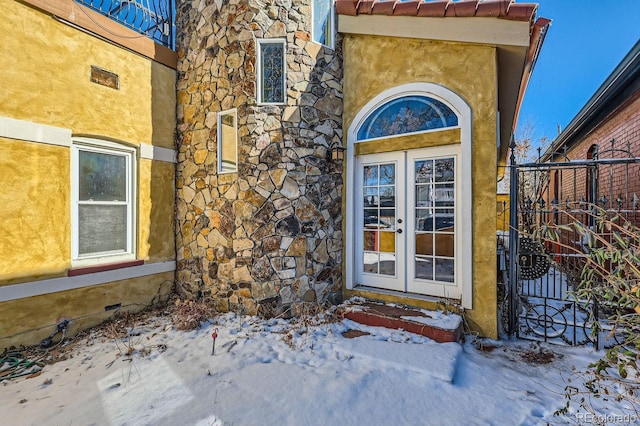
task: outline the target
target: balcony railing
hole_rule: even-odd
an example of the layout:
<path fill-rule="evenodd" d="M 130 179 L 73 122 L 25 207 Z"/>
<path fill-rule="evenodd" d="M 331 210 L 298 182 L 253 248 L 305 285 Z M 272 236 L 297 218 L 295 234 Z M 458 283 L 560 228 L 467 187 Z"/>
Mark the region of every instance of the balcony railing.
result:
<path fill-rule="evenodd" d="M 171 49 L 175 48 L 174 20 L 175 0 L 74 0 L 78 3 L 88 7 L 141 34 Z"/>

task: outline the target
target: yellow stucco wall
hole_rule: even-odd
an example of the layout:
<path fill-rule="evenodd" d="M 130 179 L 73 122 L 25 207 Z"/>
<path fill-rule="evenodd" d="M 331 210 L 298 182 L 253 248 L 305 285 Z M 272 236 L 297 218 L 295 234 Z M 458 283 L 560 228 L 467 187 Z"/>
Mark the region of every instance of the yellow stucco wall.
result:
<path fill-rule="evenodd" d="M 343 124 L 346 133 L 354 118 L 364 105 L 381 92 L 399 85 L 416 82 L 427 82 L 442 85 L 462 97 L 471 108 L 473 121 L 472 132 L 473 170 L 461 173 L 473 173 L 473 309 L 465 311 L 470 326 L 484 336 L 497 337 L 496 250 L 496 219 L 495 215 L 496 185 L 497 55 L 495 48 L 488 46 L 413 39 L 407 39 L 361 35 L 346 35 L 344 39 L 344 107 Z M 415 305 L 417 300 L 405 297 L 384 296 L 386 300 Z M 359 293 L 346 291 L 347 295 Z"/>
<path fill-rule="evenodd" d="M 63 319 L 69 319 L 68 335 L 72 336 L 80 330 L 99 324 L 113 315 L 117 310 L 106 311 L 105 307 L 121 304 L 121 310 L 138 311 L 151 304 L 166 300 L 173 289 L 173 272 L 157 274 L 74 290 L 58 292 L 0 303 L 0 351 L 13 345 L 26 344 L 36 344 L 56 330 L 56 324 Z"/>
<path fill-rule="evenodd" d="M 1 213 L 0 230 L 0 285 L 14 278 L 27 276 L 32 279 L 44 276 L 59 275 L 71 266 L 70 216 L 69 177 L 70 153 L 68 148 L 0 138 L 0 209 Z"/>
<path fill-rule="evenodd" d="M 0 0 L 4 18 L 0 22 L 0 54 L 4 60 L 0 72 L 0 118 L 34 123 L 31 132 L 41 125 L 71 130 L 72 135 L 113 141 L 135 147 L 142 144 L 175 149 L 175 70 L 64 24 L 30 6 L 11 0 Z M 71 265 L 71 204 L 70 148 L 25 140 L 10 133 L 14 139 L 0 138 L 0 287 L 56 277 L 65 277 Z M 26 337 L 25 331 L 54 323 L 58 316 L 77 317 L 104 310 L 104 306 L 117 303 L 147 303 L 159 290 L 160 282 L 173 281 L 173 272 L 0 303 L 0 339 L 16 333 Z M 175 163 L 141 158 L 139 149 L 136 170 L 137 258 L 150 263 L 175 260 L 174 208 Z M 116 73 L 119 77 L 119 90 L 90 82 L 91 65 Z M 11 325 L 4 322 L 11 317 Z M 77 324 L 90 324 L 83 320 Z"/>
<path fill-rule="evenodd" d="M 175 197 L 175 186 L 174 182 L 175 170 L 175 165 L 171 163 L 141 159 L 139 163 L 139 177 L 138 196 L 139 200 L 138 219 L 138 258 L 153 262 L 171 259 L 175 259 L 175 234 L 173 217 Z"/>
<path fill-rule="evenodd" d="M 2 87 L 0 91 L 0 115 L 70 129 L 77 135 L 95 135 L 112 138 L 136 145 L 142 142 L 169 148 L 174 148 L 175 110 L 175 71 L 157 63 L 63 24 L 32 8 L 12 0 L 0 0 L 4 18 L 0 22 L 0 52 L 3 62 L 0 72 Z M 119 74 L 120 88 L 116 90 L 90 82 L 91 65 Z"/>

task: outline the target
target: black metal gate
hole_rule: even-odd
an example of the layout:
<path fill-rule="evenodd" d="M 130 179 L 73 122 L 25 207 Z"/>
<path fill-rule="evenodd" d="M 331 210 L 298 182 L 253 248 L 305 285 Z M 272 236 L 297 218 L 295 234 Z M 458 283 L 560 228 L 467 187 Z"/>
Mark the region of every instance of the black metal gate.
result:
<path fill-rule="evenodd" d="M 574 290 L 580 281 L 580 274 L 585 261 L 583 255 L 588 249 L 582 234 L 572 231 L 570 226 L 563 227 L 561 238 L 556 242 L 536 236 L 535 230 L 544 224 L 563 225 L 578 222 L 586 226 L 593 226 L 593 211 L 599 208 L 622 215 L 634 224 L 639 224 L 640 201 L 636 192 L 640 193 L 640 158 L 632 158 L 627 151 L 613 149 L 613 142 L 612 149 L 599 155 L 596 145 L 589 151 L 587 160 L 571 161 L 565 157 L 561 161 L 515 165 L 510 166 L 510 202 L 508 244 L 507 327 L 509 334 L 526 339 L 569 345 L 592 344 L 597 347 L 606 346 L 608 332 L 592 333 L 593 320 L 603 316 L 602 308 L 575 297 Z M 602 158 L 605 153 L 609 158 Z"/>

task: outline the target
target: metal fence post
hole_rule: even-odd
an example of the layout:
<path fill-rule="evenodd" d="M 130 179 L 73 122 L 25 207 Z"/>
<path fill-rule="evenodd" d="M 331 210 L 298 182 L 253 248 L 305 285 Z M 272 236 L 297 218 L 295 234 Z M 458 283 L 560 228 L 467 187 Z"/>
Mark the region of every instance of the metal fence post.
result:
<path fill-rule="evenodd" d="M 515 157 L 515 140 L 512 135 L 510 146 L 511 151 L 510 160 L 510 166 L 509 170 L 510 174 L 509 219 L 509 279 L 509 336 L 517 335 L 518 321 L 518 316 L 517 271 L 518 249 L 518 172 Z"/>

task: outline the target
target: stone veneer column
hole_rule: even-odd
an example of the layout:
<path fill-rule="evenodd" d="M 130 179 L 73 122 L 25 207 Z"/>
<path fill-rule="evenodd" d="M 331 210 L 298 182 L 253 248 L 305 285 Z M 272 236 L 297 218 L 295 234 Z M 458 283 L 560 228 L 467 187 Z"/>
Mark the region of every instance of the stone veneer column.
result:
<path fill-rule="evenodd" d="M 281 310 L 302 301 L 321 302 L 341 291 L 342 269 L 342 164 L 326 160 L 331 143 L 342 143 L 342 61 L 340 39 L 335 51 L 311 42 L 311 0 L 177 0 L 178 79 L 177 84 L 178 153 L 176 212 L 178 263 L 177 279 L 179 292 L 190 297 L 210 292 L 221 311 L 232 310 L 255 314 L 259 304 L 268 302 Z M 256 40 L 261 38 L 285 38 L 287 58 L 287 104 L 282 106 L 258 106 L 256 100 Z M 217 113 L 231 108 L 238 109 L 239 158 L 238 173 L 218 175 L 216 171 L 217 151 Z"/>

